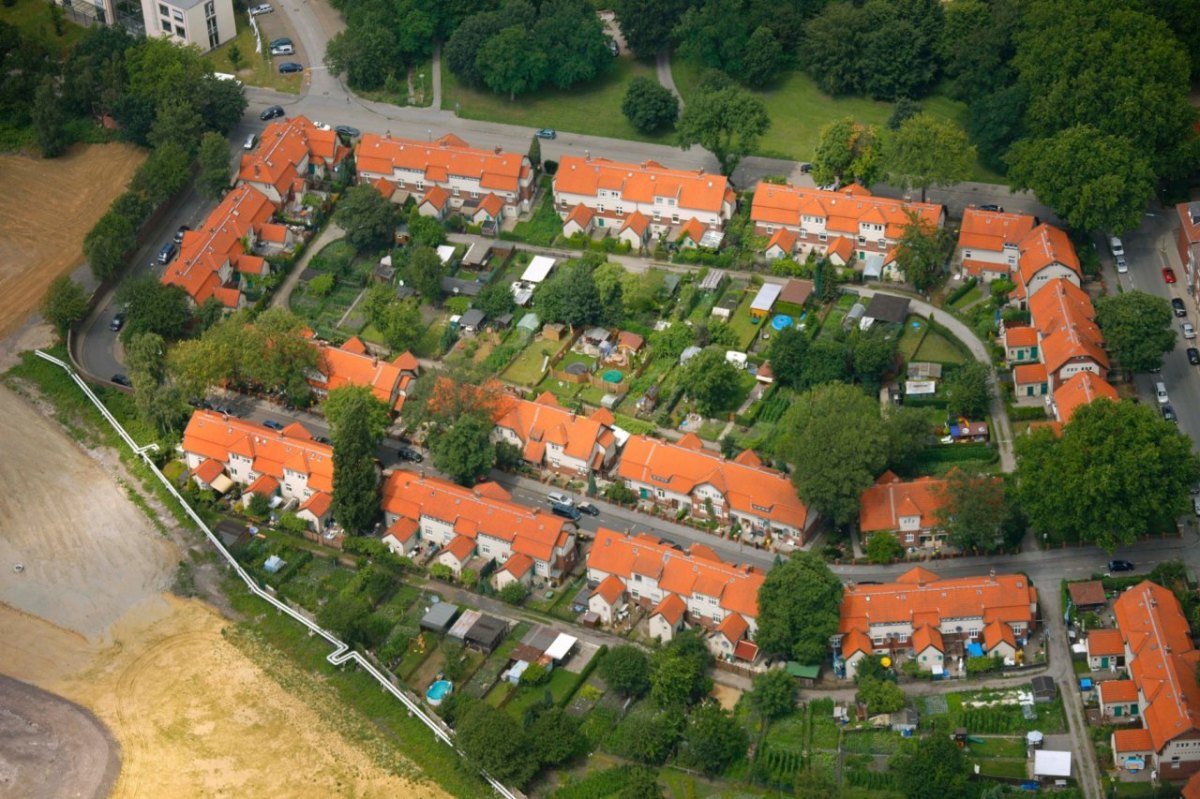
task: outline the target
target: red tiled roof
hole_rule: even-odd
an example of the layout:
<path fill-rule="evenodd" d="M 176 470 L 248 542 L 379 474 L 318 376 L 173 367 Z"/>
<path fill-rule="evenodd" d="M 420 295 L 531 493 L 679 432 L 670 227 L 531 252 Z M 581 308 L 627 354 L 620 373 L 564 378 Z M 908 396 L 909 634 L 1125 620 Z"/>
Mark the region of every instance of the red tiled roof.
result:
<path fill-rule="evenodd" d="M 728 201 L 728 180 L 723 176 L 703 171 L 672 170 L 652 161 L 636 164 L 567 155 L 561 158 L 554 180 L 554 192 L 597 197 L 600 190 L 616 192 L 624 202 L 653 204 L 655 196 L 673 198 L 681 212 L 694 211 L 720 214 Z"/>
<path fill-rule="evenodd" d="M 554 444 L 561 447 L 566 456 L 579 460 L 589 460 L 606 431 L 610 431 L 609 423 L 596 413 L 584 417 L 560 406 L 552 393 L 545 392 L 532 402 L 506 395 L 502 400 L 495 426 L 512 430 L 520 440 L 526 443 L 526 459 L 540 464 L 546 444 Z"/>
<path fill-rule="evenodd" d="M 451 196 L 445 189 L 438 185 L 435 185 L 426 192 L 420 205 L 428 204 L 439 211 L 443 209 Z"/>
<path fill-rule="evenodd" d="M 699 593 L 718 599 L 719 606 L 728 611 L 739 613 L 749 618 L 757 617 L 757 594 L 763 580 L 763 574 L 750 568 L 697 557 L 679 551 L 645 534 L 633 536 L 620 533 L 601 527 L 597 533 L 587 561 L 588 568 L 619 577 L 627 582 L 635 574 L 653 577 L 664 591 L 686 597 Z"/>
<path fill-rule="evenodd" d="M 318 518 L 323 517 L 330 511 L 332 504 L 332 498 L 331 494 L 324 492 L 314 492 L 306 501 L 299 506 L 299 510 L 303 511 L 306 510 Z"/>
<path fill-rule="evenodd" d="M 622 595 L 626 592 L 626 587 L 619 577 L 611 575 L 601 581 L 591 594 L 594 596 L 600 596 L 610 607 L 615 605 Z"/>
<path fill-rule="evenodd" d="M 480 187 L 486 190 L 517 194 L 522 178 L 530 177 L 531 167 L 527 158 L 521 154 L 473 148 L 454 135 L 444 136 L 433 143 L 368 133 L 363 136 L 356 150 L 356 164 L 360 174 L 375 175 L 397 175 L 409 184 L 421 179 L 427 182 L 443 182 L 451 175 L 479 182 Z"/>
<path fill-rule="evenodd" d="M 1035 328 L 1028 326 L 1005 327 L 1004 338 L 1007 347 L 1027 347 L 1036 346 L 1038 342 L 1038 334 Z"/>
<path fill-rule="evenodd" d="M 736 613 L 729 613 L 718 626 L 716 632 L 724 636 L 730 643 L 735 644 L 740 640 L 745 637 L 749 629 L 749 625 L 741 615 Z"/>
<path fill-rule="evenodd" d="M 633 231 L 636 235 L 640 237 L 644 236 L 650 224 L 650 218 L 638 211 L 635 211 L 629 215 L 618 231 L 620 233 L 628 229 Z"/>
<path fill-rule="evenodd" d="M 1054 400 L 1060 421 L 1067 424 L 1079 408 L 1098 399 L 1118 400 L 1116 389 L 1090 371 L 1083 371 L 1074 375 L 1053 392 Z"/>
<path fill-rule="evenodd" d="M 872 641 L 865 633 L 857 629 L 852 629 L 845 634 L 842 641 L 842 652 L 843 658 L 848 658 L 859 651 L 869 655 L 873 654 L 874 649 Z"/>
<path fill-rule="evenodd" d="M 797 234 L 786 228 L 779 228 L 772 236 L 764 249 L 768 251 L 775 247 L 780 248 L 785 254 L 790 256 L 794 251 L 797 240 Z"/>
<path fill-rule="evenodd" d="M 1039 272 L 1050 265 L 1059 264 L 1066 267 L 1079 276 L 1081 272 L 1079 260 L 1073 245 L 1063 230 L 1043 222 L 1019 242 L 1019 274 L 1026 285 Z"/>
<path fill-rule="evenodd" d="M 826 255 L 831 259 L 835 256 L 840 257 L 844 263 L 848 263 L 852 261 L 854 254 L 854 242 L 849 238 L 842 236 L 836 236 L 832 238 L 826 251 Z"/>
<path fill-rule="evenodd" d="M 884 224 L 884 237 L 894 240 L 899 238 L 903 230 L 910 222 L 908 213 L 915 212 L 924 223 L 936 226 L 943 220 L 944 206 L 931 203 L 905 202 L 871 195 L 865 188 L 857 187 L 852 191 L 826 191 L 819 189 L 761 182 L 756 187 L 750 218 L 757 223 L 801 226 L 802 216 L 816 217 L 824 220 L 827 234 L 840 233 L 852 238 L 859 236 L 859 222 Z"/>
<path fill-rule="evenodd" d="M 340 347 L 334 347 L 324 343 L 319 346 L 317 373 L 325 379 L 309 379 L 312 385 L 325 391 L 332 391 L 343 386 L 352 385 L 369 387 L 374 396 L 390 408 L 394 397 L 399 394 L 403 371 L 394 361 L 389 362 L 367 354 L 365 345 L 355 336 Z"/>
<path fill-rule="evenodd" d="M 674 626 L 678 624 L 686 611 L 686 603 L 678 596 L 674 594 L 668 594 L 657 604 L 650 614 L 651 618 L 657 615 L 661 615 L 670 625 Z"/>
<path fill-rule="evenodd" d="M 455 536 L 443 551 L 450 554 L 461 563 L 465 563 L 471 556 L 474 551 L 476 545 L 475 538 L 460 534 Z"/>
<path fill-rule="evenodd" d="M 419 524 L 416 520 L 409 518 L 401 517 L 387 530 L 384 537 L 391 536 L 401 543 L 406 543 L 419 533 L 420 528 Z"/>
<path fill-rule="evenodd" d="M 331 492 L 333 485 L 333 466 L 332 448 L 314 441 L 289 436 L 246 420 L 229 418 L 212 411 L 197 410 L 193 414 L 184 433 L 182 446 L 185 452 L 194 453 L 225 463 L 231 451 L 252 458 L 254 471 L 282 479 L 285 468 L 306 475 L 308 488 L 317 491 Z"/>
<path fill-rule="evenodd" d="M 648 486 L 660 487 L 679 494 L 689 495 L 699 486 L 710 485 L 724 496 L 730 507 L 737 512 L 804 530 L 808 523 L 808 509 L 798 497 L 791 483 L 780 472 L 726 460 L 716 454 L 697 446 L 698 439 L 683 438 L 677 445 L 638 435 L 627 440 L 618 468 L 618 477 Z"/>
<path fill-rule="evenodd" d="M 533 560 L 527 555 L 523 553 L 514 553 L 504 564 L 500 570 L 509 574 L 514 578 L 519 579 L 533 568 L 534 564 Z"/>
<path fill-rule="evenodd" d="M 959 235 L 958 246 L 962 249 L 979 250 L 996 253 L 1003 253 L 1005 245 L 1017 246 L 1033 229 L 1035 224 L 1034 217 L 1024 214 L 986 211 L 968 206 L 964 211 Z M 997 265 L 997 269 L 1008 269 Z"/>
<path fill-rule="evenodd" d="M 595 215 L 592 209 L 582 203 L 578 203 L 571 211 L 564 222 L 574 222 L 581 227 L 586 229 L 590 224 Z"/>
<path fill-rule="evenodd" d="M 199 464 L 196 468 L 192 470 L 192 474 L 207 484 L 211 484 L 216 478 L 224 472 L 224 465 L 222 461 L 212 458 L 208 458 Z"/>
<path fill-rule="evenodd" d="M 1028 364 L 1019 364 L 1013 368 L 1014 385 L 1044 384 L 1048 382 L 1048 377 L 1046 369 L 1044 365 L 1040 363 L 1032 363 Z"/>
<path fill-rule="evenodd" d="M 1127 703 L 1133 704 L 1138 701 L 1138 693 L 1136 685 L 1132 680 L 1126 679 L 1122 680 L 1106 680 L 1098 683 L 1100 704 Z"/>
<path fill-rule="evenodd" d="M 318 159 L 332 167 L 344 158 L 348 150 L 340 141 L 336 132 L 317 128 L 304 115 L 273 122 L 262 132 L 259 146 L 253 151 L 242 155 L 238 178 L 241 181 L 272 185 L 283 197 L 297 179 L 303 179 L 309 160 Z"/>
<path fill-rule="evenodd" d="M 676 240 L 679 241 L 686 237 L 687 238 L 698 244 L 708 228 L 696 217 L 691 217 L 681 228 Z"/>
<path fill-rule="evenodd" d="M 876 484 L 864 491 L 860 499 L 860 529 L 863 533 L 899 530 L 901 517 L 918 516 L 921 529 L 929 529 L 937 523 L 936 514 L 947 502 L 944 494 L 946 483 L 944 479 L 925 477 L 903 482 L 890 470 L 880 477 Z"/>
<path fill-rule="evenodd" d="M 1015 649 L 1017 645 L 1015 637 L 1011 626 L 998 620 L 993 620 L 984 627 L 983 636 L 984 647 L 986 651 L 991 652 L 995 647 L 1001 643 L 1007 643 Z"/>
<path fill-rule="evenodd" d="M 935 650 L 945 653 L 945 648 L 941 633 L 936 626 L 932 626 L 927 624 L 915 630 L 912 636 L 913 651 L 919 654 L 932 646 Z"/>
<path fill-rule="evenodd" d="M 1086 642 L 1088 656 L 1106 656 L 1123 655 L 1125 651 L 1124 642 L 1121 632 L 1116 629 L 1097 629 L 1089 632 Z"/>
<path fill-rule="evenodd" d="M 1142 728 L 1125 728 L 1114 731 L 1113 736 L 1114 751 L 1119 754 L 1126 753 L 1142 753 L 1155 751 L 1154 744 L 1149 730 Z"/>
<path fill-rule="evenodd" d="M 1068 586 L 1069 596 L 1077 607 L 1087 607 L 1105 604 L 1107 600 L 1106 592 L 1100 579 L 1091 581 L 1070 583 Z"/>
<path fill-rule="evenodd" d="M 1192 776 L 1183 787 L 1182 794 L 1182 799 L 1200 799 L 1200 772 Z M 1180 208 L 1185 207 L 1181 205 Z"/>
<path fill-rule="evenodd" d="M 255 480 L 250 483 L 243 491 L 244 494 L 263 494 L 269 496 L 277 492 L 279 488 L 279 482 L 273 477 L 267 474 L 262 474 Z M 210 460 L 205 463 L 214 462 Z"/>

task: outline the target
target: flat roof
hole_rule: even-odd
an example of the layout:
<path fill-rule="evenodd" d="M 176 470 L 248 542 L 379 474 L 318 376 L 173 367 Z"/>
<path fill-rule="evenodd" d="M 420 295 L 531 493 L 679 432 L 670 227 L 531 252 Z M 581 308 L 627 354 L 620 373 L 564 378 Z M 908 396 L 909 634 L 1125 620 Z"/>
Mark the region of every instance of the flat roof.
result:
<path fill-rule="evenodd" d="M 555 265 L 555 259 L 544 256 L 535 256 L 531 261 L 522 275 L 521 280 L 526 282 L 539 283 L 545 280 Z"/>
<path fill-rule="evenodd" d="M 448 263 L 453 256 L 454 255 L 455 247 L 451 245 L 442 245 L 437 247 L 436 251 L 439 258 L 443 264 Z"/>
<path fill-rule="evenodd" d="M 570 651 L 579 640 L 575 637 L 561 632 L 551 645 L 544 653 L 555 661 L 562 660 Z"/>
<path fill-rule="evenodd" d="M 422 618 L 420 622 L 421 626 L 436 629 L 442 629 L 448 626 L 457 614 L 458 610 L 457 606 L 451 603 L 440 602 L 433 605 L 427 613 Z"/>
<path fill-rule="evenodd" d="M 1071 765 L 1072 753 L 1068 751 L 1035 750 L 1034 776 L 1058 777 L 1063 778 L 1071 777 Z"/>
<path fill-rule="evenodd" d="M 782 290 L 782 285 L 768 282 L 763 284 L 751 305 L 751 310 L 769 311 L 778 298 Z"/>

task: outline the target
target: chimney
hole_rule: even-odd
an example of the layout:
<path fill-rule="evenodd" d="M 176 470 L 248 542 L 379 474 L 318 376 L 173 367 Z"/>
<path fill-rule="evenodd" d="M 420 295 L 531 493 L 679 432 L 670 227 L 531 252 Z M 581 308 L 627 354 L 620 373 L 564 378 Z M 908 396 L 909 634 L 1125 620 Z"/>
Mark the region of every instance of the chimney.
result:
<path fill-rule="evenodd" d="M 494 149 L 496 155 L 497 155 L 501 154 L 502 150 L 501 146 L 497 145 L 496 145 Z"/>
<path fill-rule="evenodd" d="M 585 157 L 587 162 L 591 162 L 591 155 L 590 150 L 585 150 Z"/>
<path fill-rule="evenodd" d="M 698 175 L 704 176 L 705 172 L 705 168 L 701 167 L 698 171 Z"/>

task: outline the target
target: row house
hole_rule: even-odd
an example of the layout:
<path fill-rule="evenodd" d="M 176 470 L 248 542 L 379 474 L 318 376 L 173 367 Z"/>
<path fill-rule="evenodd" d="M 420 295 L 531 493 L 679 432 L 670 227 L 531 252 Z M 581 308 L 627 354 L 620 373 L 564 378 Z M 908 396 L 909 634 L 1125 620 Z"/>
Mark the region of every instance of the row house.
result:
<path fill-rule="evenodd" d="M 1008 278 L 1017 269 L 1020 252 L 1019 245 L 1033 230 L 1036 225 L 1035 218 L 1026 214 L 989 211 L 969 206 L 964 211 L 959 234 L 957 255 L 960 272 L 985 282 L 1000 278 Z"/>
<path fill-rule="evenodd" d="M 451 213 L 459 213 L 473 221 L 497 223 L 530 211 L 535 187 L 535 171 L 527 156 L 503 151 L 498 147 L 493 150 L 475 148 L 451 133 L 432 142 L 367 133 L 363 136 L 355 152 L 359 180 L 373 185 L 394 202 L 402 203 L 411 197 L 421 214 L 443 219 Z"/>
<path fill-rule="evenodd" d="M 1141 727 L 1115 730 L 1111 741 L 1115 766 L 1121 768 L 1136 764 L 1157 772 L 1159 779 L 1182 780 L 1200 771 L 1200 687 L 1197 683 L 1197 664 L 1200 654 L 1193 646 L 1189 625 L 1179 602 L 1171 590 L 1148 581 L 1144 581 L 1125 592 L 1114 602 L 1113 611 L 1124 646 L 1126 672 L 1136 691 L 1136 706 L 1130 707 L 1128 688 L 1123 689 L 1128 714 L 1141 719 Z"/>
<path fill-rule="evenodd" d="M 610 230 L 634 246 L 646 246 L 651 238 L 667 237 L 689 246 L 698 246 L 708 231 L 722 231 L 736 210 L 736 195 L 726 177 L 701 170 L 690 171 L 670 169 L 651 160 L 637 164 L 568 155 L 561 158 L 553 183 L 555 209 L 564 221 L 564 235 L 589 234 L 595 229 Z"/>
<path fill-rule="evenodd" d="M 1200 305 L 1200 201 L 1177 204 L 1176 209 L 1179 222 L 1176 238 L 1177 253 L 1182 264 L 1186 287 L 1194 302 Z"/>
<path fill-rule="evenodd" d="M 865 269 L 869 261 L 878 262 L 878 268 L 884 271 L 877 276 L 903 280 L 903 275 L 888 265 L 894 265 L 894 249 L 905 229 L 914 219 L 931 228 L 944 228 L 946 217 L 945 207 L 939 204 L 902 201 L 874 196 L 865 188 L 856 184 L 835 191 L 764 182 L 759 183 L 755 192 L 751 213 L 756 235 L 768 237 L 768 250 L 779 257 L 805 257 L 810 253 L 831 258 L 857 269 Z"/>
<path fill-rule="evenodd" d="M 668 641 L 687 622 L 703 627 L 707 631 L 709 648 L 719 657 L 731 657 L 739 641 L 753 638 L 757 629 L 758 593 L 764 578 L 763 571 L 746 565 L 733 565 L 720 560 L 710 548 L 697 543 L 685 552 L 650 535 L 622 533 L 600 527 L 587 559 L 587 579 L 594 592 L 603 585 L 608 596 L 620 597 L 611 578 L 618 580 L 631 600 L 649 610 L 652 635 Z"/>
<path fill-rule="evenodd" d="M 1056 281 L 1068 281 L 1077 287 L 1081 286 L 1082 276 L 1080 263 L 1074 247 L 1066 233 L 1060 228 L 1044 223 L 1035 228 L 1020 241 L 1017 268 L 1013 277 L 1017 287 L 1012 296 L 1023 308 L 1044 287 Z"/>
<path fill-rule="evenodd" d="M 289 228 L 270 222 L 277 208 L 268 197 L 252 186 L 242 185 L 229 192 L 198 229 L 184 232 L 178 256 L 168 265 L 161 279 L 161 283 L 177 286 L 184 290 L 197 307 L 213 297 L 228 309 L 237 309 L 246 304 L 241 292 L 248 282 L 267 277 L 271 268 L 262 256 L 255 254 L 260 245 L 277 243 L 287 247 L 293 243 Z"/>
<path fill-rule="evenodd" d="M 605 470 L 612 462 L 618 449 L 613 428 L 614 418 L 607 409 L 599 409 L 586 417 L 562 407 L 552 393 L 546 391 L 534 401 L 504 395 L 491 436 L 493 441 L 512 444 L 521 450 L 523 459 L 534 466 L 585 477 L 596 471 Z"/>
<path fill-rule="evenodd" d="M 987 656 L 1015 657 L 1037 624 L 1037 592 L 1024 575 L 1016 574 L 943 579 L 926 569 L 917 566 L 897 578 L 896 582 L 876 585 L 857 584 L 847 586 L 843 595 L 839 632 L 833 644 L 844 662 L 847 677 L 854 678 L 859 662 L 873 655 L 906 655 L 916 659 L 922 668 L 939 675 L 947 662 L 963 656 L 968 644 L 976 643 Z"/>
<path fill-rule="evenodd" d="M 1117 391 L 1111 384 L 1089 371 L 1083 371 L 1074 375 L 1054 391 L 1053 404 L 1057 420 L 1063 423 L 1069 422 L 1078 408 L 1100 399 L 1106 399 L 1114 402 L 1120 400 Z"/>
<path fill-rule="evenodd" d="M 891 471 L 887 471 L 861 495 L 859 529 L 864 538 L 880 533 L 891 534 L 904 547 L 925 547 L 942 543 L 945 539 L 945 532 L 941 525 L 941 512 L 947 503 L 945 479 L 925 477 L 905 482 Z"/>
<path fill-rule="evenodd" d="M 245 493 L 278 496 L 301 509 L 319 533 L 329 523 L 332 501 L 334 463 L 332 448 L 316 441 L 301 424 L 293 423 L 280 432 L 247 420 L 232 418 L 214 411 L 197 410 L 193 414 L 184 432 L 181 448 L 193 479 L 203 488 L 224 490 L 231 484 L 243 485 Z"/>
<path fill-rule="evenodd" d="M 278 207 L 286 209 L 299 203 L 305 193 L 310 190 L 314 182 L 329 180 L 350 154 L 350 149 L 342 144 L 337 132 L 318 127 L 302 115 L 270 123 L 263 132 L 258 147 L 242 155 L 238 175 L 239 183 L 252 186 L 265 195 Z"/>
<path fill-rule="evenodd" d="M 318 398 L 324 398 L 329 392 L 346 385 L 366 386 L 370 388 L 373 395 L 394 412 L 400 412 L 412 383 L 419 374 L 419 362 L 411 352 L 406 351 L 390 361 L 381 359 L 368 352 L 365 344 L 357 337 L 352 337 L 338 348 L 322 341 L 316 343 L 319 353 L 316 368 L 309 373 L 308 380 Z"/>
<path fill-rule="evenodd" d="M 759 542 L 768 537 L 801 545 L 807 541 L 817 517 L 797 496 L 794 488 L 785 475 L 764 465 L 752 451 L 746 450 L 733 460 L 726 460 L 716 453 L 706 450 L 697 435 L 687 434 L 675 444 L 639 435 L 630 437 L 626 443 L 617 470 L 617 477 L 642 500 L 675 512 L 686 509 L 689 514 L 700 519 L 711 518 L 724 526 L 739 525 L 743 537 Z"/>
<path fill-rule="evenodd" d="M 533 561 L 533 576 L 549 581 L 559 580 L 572 568 L 576 554 L 576 534 L 563 518 L 512 502 L 510 494 L 496 483 L 485 483 L 469 488 L 414 472 L 396 470 L 384 482 L 382 506 L 385 516 L 384 542 L 396 554 L 410 556 L 420 544 L 446 549 L 459 536 L 472 541 L 471 552 L 486 560 L 493 560 L 507 570 L 511 558 L 522 553 Z"/>

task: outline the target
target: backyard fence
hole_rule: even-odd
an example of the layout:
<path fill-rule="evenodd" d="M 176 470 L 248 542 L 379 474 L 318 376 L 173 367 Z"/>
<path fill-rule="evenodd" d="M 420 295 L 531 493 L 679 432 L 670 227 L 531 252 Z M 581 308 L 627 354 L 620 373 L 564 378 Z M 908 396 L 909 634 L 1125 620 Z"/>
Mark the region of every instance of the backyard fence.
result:
<path fill-rule="evenodd" d="M 407 692 L 393 684 L 389 678 L 369 660 L 303 614 L 258 586 L 257 580 L 240 565 L 215 534 L 178 491 L 173 484 L 159 469 L 148 452 L 159 449 L 156 443 L 139 446 L 86 383 L 67 363 L 40 350 L 34 350 L 37 356 L 63 369 L 96 407 L 135 455 L 139 456 L 204 534 L 252 593 L 326 640 L 335 649 L 327 657 L 327 661 L 337 667 L 352 661 L 370 674 L 380 685 L 404 705 L 409 712 L 427 726 L 439 740 L 455 749 L 460 756 L 465 757 L 464 753 L 454 746 L 452 729 L 423 709 Z M 525 799 L 523 794 L 502 784 L 485 772 L 481 772 L 493 789 L 505 799 Z"/>

